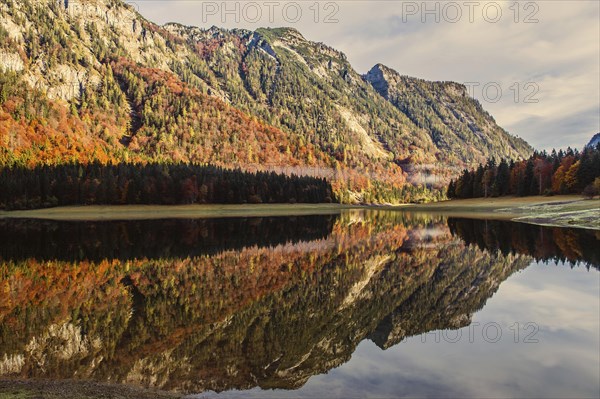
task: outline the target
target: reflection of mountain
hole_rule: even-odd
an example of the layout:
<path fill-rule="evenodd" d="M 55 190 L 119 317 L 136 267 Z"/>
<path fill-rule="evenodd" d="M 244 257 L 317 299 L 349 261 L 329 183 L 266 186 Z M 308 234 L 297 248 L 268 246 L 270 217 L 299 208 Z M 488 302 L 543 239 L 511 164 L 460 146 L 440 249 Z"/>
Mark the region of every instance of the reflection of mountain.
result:
<path fill-rule="evenodd" d="M 453 236 L 443 220 L 416 219 L 392 212 L 347 213 L 336 219 L 329 235 L 307 241 L 261 247 L 257 246 L 192 257 L 93 261 L 32 260 L 8 260 L 1 262 L 1 287 L 6 294 L 0 297 L 0 374 L 25 377 L 88 378 L 192 392 L 256 387 L 293 389 L 302 386 L 310 376 L 327 371 L 347 361 L 359 343 L 368 337 L 385 349 L 406 337 L 434 329 L 463 327 L 509 275 L 530 263 L 530 257 L 480 249 Z"/>
<path fill-rule="evenodd" d="M 470 325 L 473 312 L 482 308 L 489 297 L 496 292 L 500 284 L 515 271 L 528 265 L 529 261 L 527 257 L 519 256 L 504 256 L 480 251 L 472 247 L 465 248 L 461 245 L 457 248 L 440 248 L 439 262 L 427 280 L 412 291 L 407 299 L 403 301 L 387 316 L 379 324 L 370 337 L 378 346 L 384 349 L 399 343 L 404 337 L 425 333 L 433 330 L 461 328 Z"/>

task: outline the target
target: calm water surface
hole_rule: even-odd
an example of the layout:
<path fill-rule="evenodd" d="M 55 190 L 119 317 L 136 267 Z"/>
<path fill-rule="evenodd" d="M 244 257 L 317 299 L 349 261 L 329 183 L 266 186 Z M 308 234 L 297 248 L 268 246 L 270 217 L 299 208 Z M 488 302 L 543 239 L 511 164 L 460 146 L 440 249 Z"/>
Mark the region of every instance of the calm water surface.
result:
<path fill-rule="evenodd" d="M 388 212 L 355 211 L 329 216 L 104 222 L 64 222 L 0 219 L 0 378 L 37 379 L 83 379 L 148 387 L 185 393 L 193 397 L 473 397 L 600 397 L 600 234 L 594 231 L 541 227 L 507 222 L 471 220 Z"/>

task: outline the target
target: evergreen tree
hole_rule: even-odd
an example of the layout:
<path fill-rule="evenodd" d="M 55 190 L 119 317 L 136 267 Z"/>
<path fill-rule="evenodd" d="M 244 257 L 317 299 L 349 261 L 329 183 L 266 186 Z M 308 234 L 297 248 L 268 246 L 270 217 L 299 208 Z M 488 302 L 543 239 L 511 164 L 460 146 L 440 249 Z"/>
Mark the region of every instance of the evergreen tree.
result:
<path fill-rule="evenodd" d="M 448 198 L 455 198 L 456 196 L 455 185 L 454 180 L 451 180 L 448 186 L 447 190 L 447 194 L 446 194 Z"/>
<path fill-rule="evenodd" d="M 496 197 L 499 196 L 504 196 L 508 194 L 509 188 L 510 173 L 509 166 L 505 159 L 502 159 L 498 166 L 497 171 L 494 182 L 492 188 L 492 196 Z"/>
<path fill-rule="evenodd" d="M 517 196 L 526 196 L 531 195 L 533 185 L 535 184 L 534 175 L 534 163 L 532 157 L 527 161 L 523 178 L 519 183 L 518 186 Z"/>
<path fill-rule="evenodd" d="M 578 189 L 582 189 L 592 183 L 594 180 L 600 173 L 598 166 L 595 161 L 591 150 L 585 148 L 581 154 L 580 163 L 579 168 L 577 172 L 577 185 Z"/>
<path fill-rule="evenodd" d="M 476 170 L 473 175 L 472 186 L 472 197 L 475 198 L 484 197 L 483 183 L 483 179 L 485 171 L 484 167 L 480 164 Z"/>

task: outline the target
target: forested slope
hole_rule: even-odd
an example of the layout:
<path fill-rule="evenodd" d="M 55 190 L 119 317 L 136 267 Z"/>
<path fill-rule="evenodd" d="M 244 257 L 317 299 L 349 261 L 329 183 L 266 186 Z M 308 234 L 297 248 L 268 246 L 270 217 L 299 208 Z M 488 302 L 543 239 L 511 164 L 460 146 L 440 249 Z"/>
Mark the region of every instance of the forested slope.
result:
<path fill-rule="evenodd" d="M 480 107 L 463 108 L 469 119 L 484 119 L 488 127 L 502 137 L 500 143 L 483 136 L 484 146 L 465 135 L 440 139 L 435 129 L 438 116 L 426 114 L 427 121 L 416 120 L 412 113 L 390 101 L 353 69 L 344 54 L 324 44 L 308 41 L 297 31 L 291 28 L 247 30 L 203 29 L 172 24 L 162 27 L 148 21 L 120 0 L 83 0 L 76 3 L 62 0 L 6 0 L 0 7 L 0 165 L 28 166 L 74 162 L 128 163 L 161 162 L 209 163 L 216 166 L 254 171 L 261 170 L 328 178 L 341 202 L 386 202 L 431 199 L 431 181 L 438 181 L 438 188 L 460 169 L 488 156 L 525 157 L 530 147 L 504 133 Z M 439 179 L 414 179 L 412 174 L 437 173 Z M 479 152 L 454 150 L 460 146 L 480 148 Z M 426 168 L 433 163 L 443 166 L 434 170 Z M 443 89 L 432 87 L 432 96 Z M 442 100 L 437 106 L 448 108 Z"/>

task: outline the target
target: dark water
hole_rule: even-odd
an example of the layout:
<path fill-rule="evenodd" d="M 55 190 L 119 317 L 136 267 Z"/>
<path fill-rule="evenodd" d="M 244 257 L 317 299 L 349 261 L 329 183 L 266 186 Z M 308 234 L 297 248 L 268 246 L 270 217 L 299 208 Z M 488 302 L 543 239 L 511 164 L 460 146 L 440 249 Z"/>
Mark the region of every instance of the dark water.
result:
<path fill-rule="evenodd" d="M 524 224 L 369 211 L 355 211 L 336 216 L 319 216 L 118 222 L 61 222 L 0 219 L 0 377 L 27 379 L 82 379 L 142 386 L 187 393 L 195 397 L 464 397 L 600 397 L 600 234 L 594 231 L 540 227 Z"/>

